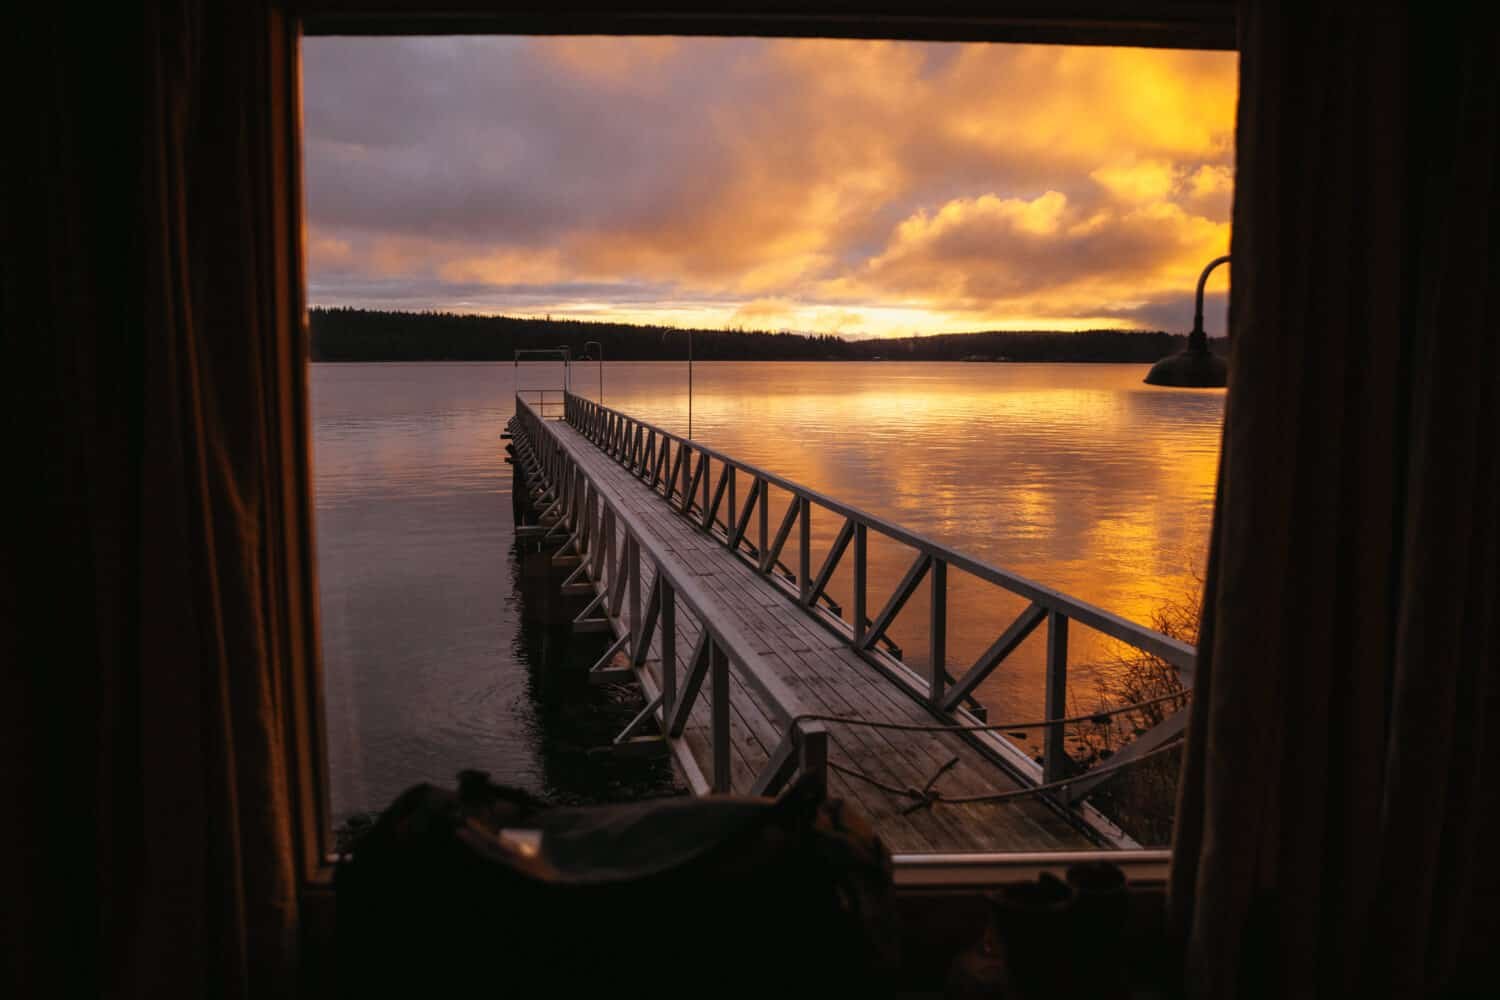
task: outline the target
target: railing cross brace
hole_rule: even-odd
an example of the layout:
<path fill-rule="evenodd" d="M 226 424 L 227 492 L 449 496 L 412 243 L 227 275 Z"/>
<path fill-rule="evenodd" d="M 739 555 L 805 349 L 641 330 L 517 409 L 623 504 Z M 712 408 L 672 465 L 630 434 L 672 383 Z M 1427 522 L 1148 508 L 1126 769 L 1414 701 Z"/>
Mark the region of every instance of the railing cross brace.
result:
<path fill-rule="evenodd" d="M 932 557 L 926 553 L 921 553 L 914 561 L 882 610 L 876 617 L 859 642 L 861 648 L 868 649 L 881 638 L 924 578 L 932 562 Z"/>

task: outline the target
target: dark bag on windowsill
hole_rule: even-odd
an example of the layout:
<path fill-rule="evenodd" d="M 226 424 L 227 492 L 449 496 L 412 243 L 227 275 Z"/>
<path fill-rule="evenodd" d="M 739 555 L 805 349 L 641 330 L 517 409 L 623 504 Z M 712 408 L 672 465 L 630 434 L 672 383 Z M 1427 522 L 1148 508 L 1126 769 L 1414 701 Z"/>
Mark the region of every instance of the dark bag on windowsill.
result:
<path fill-rule="evenodd" d="M 671 995 L 814 987 L 881 991 L 898 960 L 889 853 L 862 818 L 809 783 L 797 784 L 776 800 L 733 796 L 670 799 L 603 807 L 549 807 L 520 792 L 494 785 L 482 773 L 464 772 L 458 793 L 424 784 L 404 792 L 356 844 L 336 877 L 341 985 L 346 997 L 475 988 L 480 996 L 527 995 L 537 988 L 651 988 Z"/>

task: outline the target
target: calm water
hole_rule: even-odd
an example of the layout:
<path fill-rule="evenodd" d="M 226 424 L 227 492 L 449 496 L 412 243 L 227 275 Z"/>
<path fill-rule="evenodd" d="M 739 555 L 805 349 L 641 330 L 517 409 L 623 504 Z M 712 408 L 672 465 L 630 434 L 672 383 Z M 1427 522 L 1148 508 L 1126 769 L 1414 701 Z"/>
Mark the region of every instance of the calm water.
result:
<path fill-rule="evenodd" d="M 673 787 L 667 768 L 588 752 L 631 715 L 630 693 L 576 685 L 601 640 L 528 623 L 521 612 L 512 547 L 510 477 L 498 436 L 512 412 L 517 369 L 504 364 L 315 365 L 312 373 L 322 618 L 335 816 L 378 807 L 416 780 L 450 781 L 460 767 L 481 767 L 507 783 L 572 800 L 624 797 Z M 1143 623 L 1166 602 L 1195 600 L 1211 513 L 1224 393 L 1142 386 L 1143 366 L 1101 365 L 905 364 L 699 363 L 694 371 L 693 434 L 699 440 L 1038 581 Z M 683 363 L 616 363 L 605 366 L 604 402 L 679 432 L 687 430 L 687 372 Z M 961 672 L 1026 603 L 979 581 L 950 574 L 949 671 Z M 1041 708 L 1041 631 L 978 691 L 994 720 L 1036 717 Z M 1071 639 L 1071 690 L 1078 704 L 1092 706 L 1090 680 L 1112 652 L 1104 637 L 1075 626 Z M 911 557 L 871 535 L 871 607 L 876 611 Z M 926 600 L 920 591 L 892 631 L 914 666 L 925 670 Z M 558 369 L 535 364 L 521 371 L 523 385 L 558 385 Z M 814 514 L 814 564 L 840 525 Z M 597 366 L 576 365 L 574 389 L 597 395 Z M 847 571 L 829 589 L 848 608 Z"/>

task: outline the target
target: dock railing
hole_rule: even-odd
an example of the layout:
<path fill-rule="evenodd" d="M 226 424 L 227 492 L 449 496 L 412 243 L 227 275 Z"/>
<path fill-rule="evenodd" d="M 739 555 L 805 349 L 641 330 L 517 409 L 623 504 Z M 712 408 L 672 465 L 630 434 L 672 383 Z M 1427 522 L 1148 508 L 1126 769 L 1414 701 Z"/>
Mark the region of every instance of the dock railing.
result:
<path fill-rule="evenodd" d="M 964 706 L 976 690 L 1037 628 L 1046 625 L 1044 712 L 1047 720 L 1040 765 L 1015 744 L 991 732 L 972 732 L 971 737 L 1025 782 L 1035 785 L 1071 780 L 1053 794 L 1062 802 L 1076 801 L 1129 761 L 1149 754 L 1183 733 L 1188 708 L 1180 708 L 1117 751 L 1097 779 L 1072 775 L 1073 764 L 1065 748 L 1067 705 L 1069 624 L 1074 621 L 1172 665 L 1186 693 L 1192 687 L 1196 653 L 1193 646 L 974 557 L 795 482 L 570 392 L 562 419 L 782 590 L 863 658 L 922 701 L 938 719 L 971 729 L 984 721 Z M 952 568 L 1028 601 L 1027 606 L 960 675 L 948 672 L 948 572 Z M 926 677 L 910 666 L 885 634 L 925 578 L 932 577 L 927 615 L 930 669 Z M 912 555 L 909 567 L 875 613 L 869 615 L 869 540 L 872 532 L 900 545 Z M 853 607 L 848 621 L 825 601 L 825 589 L 852 548 Z M 843 520 L 830 549 L 816 570 L 811 563 L 811 514 L 815 507 Z M 792 496 L 779 525 L 771 532 L 769 490 L 773 485 Z M 792 531 L 798 531 L 798 566 L 788 574 L 776 571 Z M 742 509 L 737 509 L 740 477 L 751 481 Z"/>
<path fill-rule="evenodd" d="M 568 392 L 563 389 L 535 388 L 518 388 L 516 394 L 518 399 L 521 399 L 537 409 L 538 413 L 549 419 L 561 419 L 564 413 Z"/>
<path fill-rule="evenodd" d="M 648 526 L 587 479 L 569 445 L 547 431 L 540 406 L 518 395 L 516 413 L 526 439 L 517 439 L 548 485 L 536 500 L 577 543 L 580 566 L 598 586 L 597 595 L 579 616 L 581 620 L 602 610 L 619 635 L 592 670 L 598 680 L 629 673 L 639 678 L 647 696 L 646 706 L 615 739 L 616 745 L 630 742 L 653 717 L 698 792 L 738 792 L 761 795 L 775 794 L 797 775 L 826 785 L 827 731 L 821 722 L 800 718 L 809 713 L 766 663 L 749 639 L 723 615 L 712 614 L 712 599 L 692 577 L 680 574 L 654 555 L 664 549 Z M 780 741 L 748 788 L 732 788 L 729 671 L 734 670 L 779 728 Z M 705 778 L 681 740 L 706 680 L 708 685 L 712 773 Z M 699 636 L 678 671 L 678 615 L 685 609 L 699 623 Z M 638 671 L 650 658 L 652 639 L 658 641 L 660 684 L 646 671 Z M 629 668 L 611 667 L 621 655 L 628 657 Z M 651 579 L 643 594 L 643 569 L 649 569 Z"/>
<path fill-rule="evenodd" d="M 518 348 L 514 350 L 513 367 L 517 398 L 523 398 L 537 406 L 542 415 L 549 417 L 561 417 L 571 385 L 571 349 L 567 346 L 550 348 Z M 537 378 L 535 373 L 523 377 L 522 362 L 528 362 L 527 372 L 532 363 L 544 363 L 550 362 L 561 365 L 556 371 L 557 380 L 555 385 L 522 385 L 522 377 Z"/>

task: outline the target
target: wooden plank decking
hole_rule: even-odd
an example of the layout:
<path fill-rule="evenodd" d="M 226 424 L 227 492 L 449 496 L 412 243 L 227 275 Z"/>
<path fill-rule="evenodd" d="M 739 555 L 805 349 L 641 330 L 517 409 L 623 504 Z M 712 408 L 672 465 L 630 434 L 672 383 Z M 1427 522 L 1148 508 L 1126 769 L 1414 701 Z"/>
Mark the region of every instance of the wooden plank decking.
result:
<path fill-rule="evenodd" d="M 710 614 L 724 616 L 745 636 L 807 711 L 842 718 L 924 725 L 938 721 L 930 711 L 879 673 L 778 588 L 567 423 L 548 420 L 542 433 L 552 434 L 572 456 L 593 486 L 629 512 L 650 532 L 640 593 L 650 592 L 652 558 L 672 567 L 670 573 L 695 579 L 711 600 Z M 854 803 L 874 824 L 891 850 L 908 853 L 1067 850 L 1091 847 L 1094 843 L 1054 808 L 1030 798 L 995 804 L 943 804 L 911 811 L 912 799 L 893 795 L 838 769 L 850 768 L 895 788 L 920 788 L 953 757 L 959 761 L 939 778 L 936 786 L 950 797 L 1010 791 L 1021 787 L 981 751 L 956 734 L 888 731 L 834 722 L 828 724 L 829 793 Z M 732 789 L 747 791 L 782 739 L 776 716 L 735 672 L 729 671 Z M 711 679 L 706 679 L 682 737 L 691 754 L 684 764 L 712 774 Z M 690 610 L 678 608 L 676 658 L 683 664 L 702 628 Z M 661 690 L 659 629 L 642 670 L 647 690 Z M 628 601 L 610 610 L 611 625 L 619 635 L 630 631 Z"/>

